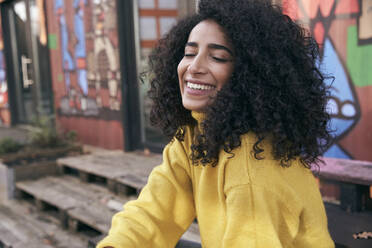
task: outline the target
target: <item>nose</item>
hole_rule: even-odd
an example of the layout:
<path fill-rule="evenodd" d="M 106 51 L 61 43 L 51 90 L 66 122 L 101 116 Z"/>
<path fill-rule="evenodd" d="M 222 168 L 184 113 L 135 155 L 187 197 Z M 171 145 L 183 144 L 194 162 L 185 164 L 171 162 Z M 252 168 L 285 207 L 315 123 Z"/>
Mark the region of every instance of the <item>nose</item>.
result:
<path fill-rule="evenodd" d="M 187 69 L 191 74 L 203 74 L 207 72 L 207 63 L 204 57 L 200 54 L 198 54 L 198 55 L 194 57 L 192 61 L 190 61 L 190 63 Z"/>

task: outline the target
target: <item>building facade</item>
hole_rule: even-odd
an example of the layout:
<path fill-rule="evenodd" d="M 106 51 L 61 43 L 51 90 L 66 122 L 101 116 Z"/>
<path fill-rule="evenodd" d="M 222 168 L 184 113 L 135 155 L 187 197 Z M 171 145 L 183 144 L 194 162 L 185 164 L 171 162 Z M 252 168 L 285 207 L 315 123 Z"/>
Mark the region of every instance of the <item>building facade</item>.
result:
<path fill-rule="evenodd" d="M 139 76 L 146 68 L 146 58 L 158 39 L 174 24 L 179 17 L 195 12 L 195 1 L 161 0 L 138 0 L 133 1 L 99 0 L 7 0 L 1 1 L 2 24 L 0 50 L 0 118 L 3 125 L 31 124 L 33 117 L 43 114 L 55 115 L 57 127 L 63 130 L 75 130 L 81 142 L 110 149 L 141 149 L 147 147 L 153 150 L 160 150 L 164 145 L 164 140 L 159 131 L 151 127 L 148 122 L 149 102 L 146 98 L 147 86 Z M 16 82 L 9 90 L 8 87 L 9 82 Z"/>
<path fill-rule="evenodd" d="M 154 151 L 161 151 L 165 141 L 161 134 L 149 124 L 149 109 L 150 103 L 146 95 L 148 85 L 141 75 L 146 69 L 147 56 L 156 42 L 180 17 L 195 12 L 195 0 L 136 0 L 130 1 L 106 0 L 4 0 L 0 2 L 1 13 L 0 48 L 0 121 L 2 125 L 14 125 L 31 122 L 33 117 L 42 114 L 55 115 L 57 127 L 63 130 L 75 130 L 81 142 L 110 149 L 120 149 L 129 150 L 149 148 Z M 309 28 L 321 47 L 321 59 L 320 64 L 325 73 L 335 76 L 335 80 L 332 84 L 332 95 L 329 100 L 328 109 L 332 115 L 331 128 L 335 130 L 333 143 L 325 155 L 331 157 L 347 158 L 372 161 L 372 155 L 369 151 L 372 146 L 372 133 L 370 129 L 372 125 L 372 74 L 370 69 L 372 65 L 372 20 L 370 12 L 371 4 L 368 0 L 315 1 L 301 0 L 282 0 L 285 13 Z"/>

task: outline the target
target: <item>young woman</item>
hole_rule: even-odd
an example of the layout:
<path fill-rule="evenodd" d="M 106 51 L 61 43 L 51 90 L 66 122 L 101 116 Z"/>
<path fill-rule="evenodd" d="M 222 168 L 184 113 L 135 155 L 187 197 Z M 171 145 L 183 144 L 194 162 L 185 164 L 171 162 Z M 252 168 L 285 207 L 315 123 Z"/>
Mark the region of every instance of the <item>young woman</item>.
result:
<path fill-rule="evenodd" d="M 154 169 L 146 186 L 137 199 L 126 204 L 124 210 L 113 217 L 112 226 L 108 235 L 97 247 L 173 247 L 196 217 L 198 221 L 203 247 L 309 248 L 334 247 L 328 231 L 325 211 L 319 191 L 310 167 L 319 162 L 318 157 L 325 148 L 329 139 L 327 128 L 328 115 L 325 110 L 328 91 L 323 83 L 324 77 L 317 68 L 318 50 L 316 43 L 306 31 L 282 13 L 280 8 L 270 5 L 267 1 L 237 0 L 224 1 L 214 0 L 200 0 L 199 13 L 180 22 L 161 40 L 150 58 L 153 77 L 149 94 L 153 100 L 152 121 L 173 139 L 163 151 L 163 163 Z"/>

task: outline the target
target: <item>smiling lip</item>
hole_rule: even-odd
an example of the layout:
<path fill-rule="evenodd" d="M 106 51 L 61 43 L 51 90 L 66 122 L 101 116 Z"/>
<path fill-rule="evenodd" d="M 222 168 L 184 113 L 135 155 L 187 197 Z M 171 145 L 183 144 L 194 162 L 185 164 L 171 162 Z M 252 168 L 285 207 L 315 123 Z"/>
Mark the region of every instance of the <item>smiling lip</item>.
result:
<path fill-rule="evenodd" d="M 187 89 L 197 91 L 210 91 L 215 89 L 215 86 L 207 83 L 195 80 L 185 80 L 186 88 Z"/>
<path fill-rule="evenodd" d="M 202 96 L 209 95 L 215 88 L 215 86 L 210 84 L 194 80 L 185 80 L 185 93 L 189 94 L 187 95 Z"/>
<path fill-rule="evenodd" d="M 205 82 L 192 79 L 185 79 L 186 84 L 188 82 L 196 84 L 205 85 L 214 86 L 211 84 L 209 84 Z"/>

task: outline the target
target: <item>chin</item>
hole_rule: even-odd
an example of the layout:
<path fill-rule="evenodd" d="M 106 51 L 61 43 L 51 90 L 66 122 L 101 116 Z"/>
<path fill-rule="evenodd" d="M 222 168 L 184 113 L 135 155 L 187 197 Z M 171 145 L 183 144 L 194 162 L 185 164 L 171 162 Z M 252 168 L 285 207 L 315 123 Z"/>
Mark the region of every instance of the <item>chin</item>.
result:
<path fill-rule="evenodd" d="M 184 108 L 191 111 L 200 112 L 204 112 L 204 111 L 206 107 L 205 105 L 197 105 L 193 104 L 183 103 Z"/>
<path fill-rule="evenodd" d="M 191 111 L 198 112 L 204 112 L 203 109 L 205 108 L 198 108 L 186 106 L 184 106 L 186 109 Z"/>

